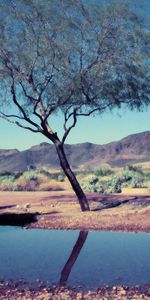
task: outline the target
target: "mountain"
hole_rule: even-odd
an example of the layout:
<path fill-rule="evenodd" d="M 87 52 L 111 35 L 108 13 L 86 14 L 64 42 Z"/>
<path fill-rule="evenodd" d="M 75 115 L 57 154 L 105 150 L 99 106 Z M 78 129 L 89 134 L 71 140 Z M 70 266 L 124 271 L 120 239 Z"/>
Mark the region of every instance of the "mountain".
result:
<path fill-rule="evenodd" d="M 146 131 L 144 132 L 130 135 L 118 141 L 107 144 L 101 145 L 89 143 L 85 143 L 72 145 L 66 144 L 65 148 L 68 159 L 72 167 L 75 168 L 80 167 L 97 166 L 104 163 L 108 163 L 113 166 L 123 166 L 130 163 L 141 162 L 146 161 L 150 161 L 150 131 Z M 9 171 L 9 172 L 22 171 L 27 170 L 30 166 L 34 167 L 47 166 L 53 168 L 59 168 L 59 163 L 58 158 L 55 150 L 54 145 L 46 143 L 41 143 L 41 144 L 34 146 L 27 150 L 21 151 L 16 150 L 18 149 L 4 150 L 0 150 L 0 172 Z"/>

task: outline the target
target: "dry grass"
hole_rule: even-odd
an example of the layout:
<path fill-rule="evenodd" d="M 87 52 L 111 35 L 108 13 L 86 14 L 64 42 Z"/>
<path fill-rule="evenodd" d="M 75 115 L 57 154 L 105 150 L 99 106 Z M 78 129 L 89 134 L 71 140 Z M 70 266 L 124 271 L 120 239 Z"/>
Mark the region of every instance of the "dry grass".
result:
<path fill-rule="evenodd" d="M 122 188 L 122 193 L 126 195 L 150 195 L 150 188 Z"/>
<path fill-rule="evenodd" d="M 52 180 L 49 182 L 44 182 L 40 184 L 38 189 L 40 190 L 38 191 L 60 191 L 64 190 L 64 185 L 63 183 Z"/>
<path fill-rule="evenodd" d="M 148 162 L 141 162 L 133 164 L 134 166 L 142 168 L 144 170 L 149 170 L 150 168 L 150 161 L 146 161 Z"/>

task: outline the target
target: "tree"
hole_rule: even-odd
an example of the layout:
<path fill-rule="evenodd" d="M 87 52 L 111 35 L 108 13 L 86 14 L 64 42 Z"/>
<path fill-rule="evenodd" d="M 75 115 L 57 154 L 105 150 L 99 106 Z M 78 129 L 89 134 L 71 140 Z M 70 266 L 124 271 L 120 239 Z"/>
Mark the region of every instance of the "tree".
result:
<path fill-rule="evenodd" d="M 43 1 L 37 0 L 0 0 L 0 9 L 1 13 L 0 20 L 0 98 L 0 117 L 35 133 L 40 133 L 49 139 L 55 145 L 61 166 L 69 180 L 78 198 L 82 211 L 89 210 L 89 205 L 85 195 L 71 169 L 64 150 L 64 144 L 71 130 L 76 124 L 80 116 L 89 116 L 93 114 L 106 112 L 115 108 L 119 108 L 123 105 L 131 109 L 140 109 L 149 104 L 149 44 L 150 40 L 148 24 L 142 17 L 140 10 L 135 8 L 132 1 L 104 1 L 60 0 L 47 0 Z M 64 136 L 60 138 L 50 124 L 52 115 L 61 110 L 61 115 L 64 119 Z"/>
<path fill-rule="evenodd" d="M 80 231 L 79 234 L 78 238 L 76 242 L 68 259 L 61 272 L 61 274 L 59 282 L 60 285 L 65 285 L 67 282 L 69 276 L 76 261 L 81 251 L 82 247 L 83 247 L 88 235 L 88 231 Z"/>

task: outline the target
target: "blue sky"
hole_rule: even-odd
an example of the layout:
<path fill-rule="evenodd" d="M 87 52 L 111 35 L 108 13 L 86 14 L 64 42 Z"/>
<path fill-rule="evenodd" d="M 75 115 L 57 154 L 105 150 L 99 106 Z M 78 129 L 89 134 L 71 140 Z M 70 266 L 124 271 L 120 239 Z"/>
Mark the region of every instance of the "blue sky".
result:
<path fill-rule="evenodd" d="M 118 110 L 117 113 L 107 113 L 100 117 L 85 117 L 80 119 L 76 127 L 71 131 L 70 135 L 66 141 L 66 143 L 78 143 L 89 142 L 99 144 L 103 144 L 108 143 L 115 140 L 118 140 L 126 136 L 131 134 L 140 132 L 150 130 L 150 109 L 143 112 L 134 112 Z M 0 120 L 0 149 L 11 149 L 16 148 L 20 150 L 26 149 L 34 145 L 44 142 L 50 142 L 44 136 L 22 129 L 10 124 L 3 120 Z M 61 129 L 60 131 L 61 123 L 62 119 L 59 117 L 55 117 L 52 121 L 52 126 L 54 129 L 54 131 L 58 131 L 59 135 L 63 134 Z"/>

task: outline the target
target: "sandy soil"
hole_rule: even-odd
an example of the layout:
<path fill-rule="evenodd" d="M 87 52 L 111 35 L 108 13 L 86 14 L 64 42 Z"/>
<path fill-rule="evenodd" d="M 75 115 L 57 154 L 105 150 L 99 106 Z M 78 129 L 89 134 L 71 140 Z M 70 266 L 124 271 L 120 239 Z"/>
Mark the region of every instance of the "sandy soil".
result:
<path fill-rule="evenodd" d="M 114 287 L 111 289 L 107 286 L 103 287 L 102 289 L 98 289 L 93 291 L 82 291 L 64 287 L 45 287 L 34 290 L 28 288 L 24 290 L 18 289 L 16 288 L 17 284 L 17 282 L 9 284 L 8 282 L 7 286 L 3 284 L 0 284 L 0 298 L 1 300 L 5 299 L 10 300 L 63 300 L 118 300 L 141 300 L 139 299 L 150 300 L 150 287 L 148 286 L 141 290 L 140 287 L 134 287 L 130 288 L 124 287 Z"/>
<path fill-rule="evenodd" d="M 25 212 L 36 212 L 40 213 L 37 222 L 30 225 L 32 227 L 56 229 L 65 229 L 100 230 L 113 230 L 136 231 L 141 231 L 150 232 L 150 195 L 132 196 L 119 194 L 115 195 L 103 195 L 94 193 L 86 194 L 89 200 L 91 211 L 87 212 L 81 212 L 80 207 L 75 196 L 72 192 L 61 191 L 63 192 L 0 192 L 0 214 L 7 212 L 14 212 L 18 213 Z M 120 201 L 122 204 L 118 206 L 110 208 L 102 202 L 108 203 L 113 201 L 113 203 Z M 127 204 L 125 200 L 129 200 Z"/>

